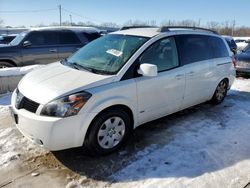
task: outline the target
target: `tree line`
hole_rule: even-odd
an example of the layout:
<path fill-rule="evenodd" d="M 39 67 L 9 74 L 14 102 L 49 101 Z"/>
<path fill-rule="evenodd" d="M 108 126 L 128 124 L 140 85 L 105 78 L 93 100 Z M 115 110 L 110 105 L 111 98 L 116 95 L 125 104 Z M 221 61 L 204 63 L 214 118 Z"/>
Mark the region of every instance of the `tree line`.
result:
<path fill-rule="evenodd" d="M 146 21 L 138 20 L 129 20 L 124 23 L 121 25 L 118 24 L 113 22 L 106 22 L 98 24 L 89 21 L 85 22 L 74 22 L 66 21 L 62 22 L 63 27 L 64 26 L 90 26 L 102 28 L 109 28 L 118 29 L 122 27 L 123 26 L 179 26 L 198 27 L 202 27 L 210 29 L 216 31 L 221 34 L 223 35 L 238 36 L 250 36 L 250 27 L 242 26 L 236 26 L 236 22 L 234 20 L 232 21 L 227 21 L 221 22 L 211 21 L 204 24 L 202 24 L 200 19 L 197 21 L 187 19 L 187 20 L 176 21 L 174 20 L 166 20 L 162 21 L 159 25 L 155 20 Z M 48 25 L 44 24 L 38 24 L 30 27 L 38 27 L 55 26 L 59 26 L 59 23 L 55 22 Z M 3 26 L 4 21 L 0 19 L 0 26 L 2 25 Z M 18 26 L 23 28 L 26 26 Z M 10 28 L 12 27 L 8 26 L 6 26 Z"/>

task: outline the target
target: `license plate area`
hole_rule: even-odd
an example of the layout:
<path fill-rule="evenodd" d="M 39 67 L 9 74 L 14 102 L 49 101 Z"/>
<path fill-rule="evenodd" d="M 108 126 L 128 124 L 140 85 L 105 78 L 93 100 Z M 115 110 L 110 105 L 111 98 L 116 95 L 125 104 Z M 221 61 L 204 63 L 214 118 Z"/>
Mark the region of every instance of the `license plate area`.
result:
<path fill-rule="evenodd" d="M 12 118 L 17 125 L 19 121 L 18 115 L 14 113 L 14 111 L 12 107 L 9 107 L 10 113 Z"/>

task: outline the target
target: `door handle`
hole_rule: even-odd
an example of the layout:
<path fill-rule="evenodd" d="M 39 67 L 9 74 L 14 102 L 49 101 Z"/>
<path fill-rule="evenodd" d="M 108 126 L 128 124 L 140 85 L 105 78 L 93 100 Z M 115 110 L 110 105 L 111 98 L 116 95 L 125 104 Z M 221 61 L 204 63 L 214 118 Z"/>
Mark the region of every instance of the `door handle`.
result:
<path fill-rule="evenodd" d="M 57 52 L 57 49 L 51 49 L 48 51 L 53 52 Z"/>
<path fill-rule="evenodd" d="M 187 74 L 190 76 L 194 76 L 194 73 L 196 72 L 192 71 Z"/>

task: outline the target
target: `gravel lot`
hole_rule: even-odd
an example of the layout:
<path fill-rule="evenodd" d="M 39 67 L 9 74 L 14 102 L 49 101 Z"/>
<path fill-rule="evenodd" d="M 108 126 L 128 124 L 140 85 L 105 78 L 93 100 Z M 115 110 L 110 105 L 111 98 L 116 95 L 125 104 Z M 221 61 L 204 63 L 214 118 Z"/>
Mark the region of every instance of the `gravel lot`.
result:
<path fill-rule="evenodd" d="M 8 106 L 10 102 L 10 94 L 0 96 L 0 187 L 104 187 L 206 187 L 221 188 L 225 187 L 242 188 L 250 182 L 250 79 L 239 78 L 235 82 L 226 99 L 221 105 L 214 106 L 207 103 L 202 104 L 152 122 L 139 127 L 134 133 L 127 145 L 119 151 L 107 156 L 101 157 L 95 157 L 89 156 L 85 148 L 79 148 L 50 153 L 31 143 L 19 133 L 9 115 Z"/>

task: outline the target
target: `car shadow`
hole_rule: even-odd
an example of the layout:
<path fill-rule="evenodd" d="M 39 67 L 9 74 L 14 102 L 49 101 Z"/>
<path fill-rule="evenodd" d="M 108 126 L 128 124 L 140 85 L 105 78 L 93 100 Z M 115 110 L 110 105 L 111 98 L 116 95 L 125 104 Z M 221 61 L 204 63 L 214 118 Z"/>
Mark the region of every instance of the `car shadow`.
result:
<path fill-rule="evenodd" d="M 249 126 L 244 128 L 244 121 L 250 120 L 250 109 L 246 106 L 250 106 L 250 92 L 230 91 L 226 99 L 222 104 L 214 106 L 208 103 L 204 103 L 148 123 L 141 126 L 136 129 L 127 144 L 118 151 L 108 155 L 99 157 L 95 157 L 90 155 L 87 149 L 83 147 L 54 152 L 53 154 L 64 166 L 77 173 L 88 177 L 97 180 L 112 182 L 117 182 L 132 181 L 150 178 L 185 177 L 196 177 L 206 173 L 218 171 L 250 158 L 250 145 L 244 142 L 244 136 L 250 135 L 250 131 Z M 234 129 L 236 122 L 238 129 Z M 243 120 L 241 122 L 241 117 L 236 116 L 242 116 Z M 241 150 L 242 146 L 246 149 Z M 163 170 L 157 171 L 158 168 Z"/>

